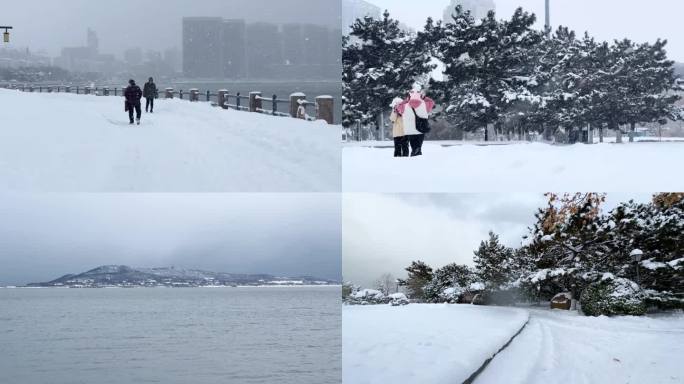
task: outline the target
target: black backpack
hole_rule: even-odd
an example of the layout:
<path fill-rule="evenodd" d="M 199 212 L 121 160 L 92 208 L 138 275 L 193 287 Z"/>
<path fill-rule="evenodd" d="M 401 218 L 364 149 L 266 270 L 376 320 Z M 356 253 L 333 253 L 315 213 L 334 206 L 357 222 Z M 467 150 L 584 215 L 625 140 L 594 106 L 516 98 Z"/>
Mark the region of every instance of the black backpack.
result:
<path fill-rule="evenodd" d="M 421 133 L 426 134 L 430 132 L 431 130 L 429 122 L 429 120 L 418 116 L 416 111 L 415 108 L 412 108 L 414 112 L 416 125 L 416 130 Z"/>

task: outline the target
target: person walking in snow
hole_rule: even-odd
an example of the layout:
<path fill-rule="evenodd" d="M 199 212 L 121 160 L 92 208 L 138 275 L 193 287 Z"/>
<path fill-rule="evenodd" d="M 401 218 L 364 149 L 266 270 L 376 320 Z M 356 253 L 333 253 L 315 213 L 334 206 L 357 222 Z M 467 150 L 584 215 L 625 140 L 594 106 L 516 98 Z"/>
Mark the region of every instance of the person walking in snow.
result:
<path fill-rule="evenodd" d="M 393 126 L 392 134 L 394 142 L 394 157 L 409 157 L 409 146 L 408 137 L 405 135 L 402 115 L 398 111 L 398 107 L 405 101 L 400 98 L 395 98 L 390 106 L 392 108 L 392 112 L 390 116 Z"/>
<path fill-rule="evenodd" d="M 153 113 L 154 105 L 154 101 L 158 96 L 158 90 L 156 85 L 152 77 L 150 77 L 148 82 L 144 86 L 143 91 L 143 95 L 146 99 L 146 112 Z"/>
<path fill-rule="evenodd" d="M 130 125 L 134 124 L 134 109 L 136 113 L 136 120 L 138 125 L 140 124 L 141 114 L 141 100 L 143 93 L 139 86 L 136 85 L 135 81 L 131 79 L 129 82 L 129 86 L 125 89 L 124 93 L 125 99 L 125 109 L 129 114 Z"/>
<path fill-rule="evenodd" d="M 397 108 L 399 113 L 402 115 L 405 134 L 408 138 L 411 149 L 410 157 L 422 156 L 422 146 L 424 141 L 425 135 L 430 132 L 429 119 L 431 113 L 435 105 L 434 101 L 418 90 L 414 89 L 409 94 L 407 99 Z"/>

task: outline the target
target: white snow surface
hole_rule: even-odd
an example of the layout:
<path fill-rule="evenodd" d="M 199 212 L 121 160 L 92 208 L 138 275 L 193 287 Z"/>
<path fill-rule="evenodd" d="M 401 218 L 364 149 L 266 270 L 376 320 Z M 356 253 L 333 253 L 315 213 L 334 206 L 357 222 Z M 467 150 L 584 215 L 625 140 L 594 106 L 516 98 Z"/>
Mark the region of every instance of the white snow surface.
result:
<path fill-rule="evenodd" d="M 388 305 L 372 306 L 343 306 L 343 382 L 359 384 L 414 383 L 448 384 L 461 383 L 482 365 L 486 359 L 490 358 L 521 328 L 528 318 L 527 311 L 513 308 L 483 307 L 468 305 L 445 305 L 412 304 L 402 307 L 393 307 Z"/>
<path fill-rule="evenodd" d="M 103 97 L 67 94 L 29 93 L 0 89 L 0 191 L 77 192 L 338 192 L 340 188 L 340 126 L 215 108 L 206 103 L 192 103 L 182 100 L 156 100 L 154 114 L 143 113 L 142 124 L 130 126 L 122 97 Z"/>
<path fill-rule="evenodd" d="M 675 177 L 682 172 L 678 165 L 684 162 L 684 142 L 606 144 L 561 146 L 540 143 L 515 143 L 504 145 L 481 145 L 465 144 L 446 147 L 437 142 L 426 142 L 423 148 L 424 156 L 416 158 L 394 158 L 391 143 L 384 143 L 382 148 L 374 147 L 365 147 L 357 143 L 346 145 L 343 150 L 343 191 L 348 192 L 418 193 L 423 192 L 499 192 L 503 189 L 520 192 L 598 190 L 608 192 L 625 191 L 650 193 L 655 190 L 675 191 L 684 190 L 684 177 Z"/>
<path fill-rule="evenodd" d="M 493 359 L 491 363 L 474 383 L 480 384 L 501 383 L 517 384 L 618 383 L 684 383 L 684 365 L 681 360 L 684 355 L 684 314 L 654 317 L 587 317 L 572 311 L 533 309 L 530 313 L 530 322 L 520 335 L 516 337 L 512 344 Z"/>

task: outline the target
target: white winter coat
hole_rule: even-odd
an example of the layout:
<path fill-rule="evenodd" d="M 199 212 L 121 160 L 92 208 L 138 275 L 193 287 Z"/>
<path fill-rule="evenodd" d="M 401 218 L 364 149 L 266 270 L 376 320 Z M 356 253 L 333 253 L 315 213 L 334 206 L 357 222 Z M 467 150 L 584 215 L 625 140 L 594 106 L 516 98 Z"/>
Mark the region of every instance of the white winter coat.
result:
<path fill-rule="evenodd" d="M 423 133 L 417 131 L 416 126 L 416 115 L 410 105 L 411 104 L 406 104 L 403 116 L 404 128 L 405 135 L 419 135 Z M 420 100 L 420 104 L 415 110 L 418 116 L 425 119 L 429 118 L 429 114 L 427 110 L 426 103 L 422 100 Z"/>

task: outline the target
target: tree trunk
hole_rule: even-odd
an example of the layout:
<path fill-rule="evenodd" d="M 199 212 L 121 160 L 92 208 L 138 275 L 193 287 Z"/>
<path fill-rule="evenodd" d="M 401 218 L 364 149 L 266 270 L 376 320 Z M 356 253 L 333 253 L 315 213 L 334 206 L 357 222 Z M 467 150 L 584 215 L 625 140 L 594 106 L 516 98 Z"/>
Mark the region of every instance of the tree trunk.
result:
<path fill-rule="evenodd" d="M 599 133 L 600 143 L 603 143 L 604 141 L 603 126 L 602 122 L 599 126 Z"/>
<path fill-rule="evenodd" d="M 485 142 L 488 142 L 489 140 L 489 131 L 487 123 L 484 128 L 485 132 Z"/>
<path fill-rule="evenodd" d="M 634 138 L 636 133 L 636 124 L 635 122 L 631 122 L 630 124 L 630 128 L 629 141 L 630 143 L 634 142 Z"/>
<path fill-rule="evenodd" d="M 615 123 L 616 124 L 613 124 L 616 134 L 616 143 L 620 144 L 623 143 L 622 132 L 621 128 L 620 128 L 619 124 Z"/>

